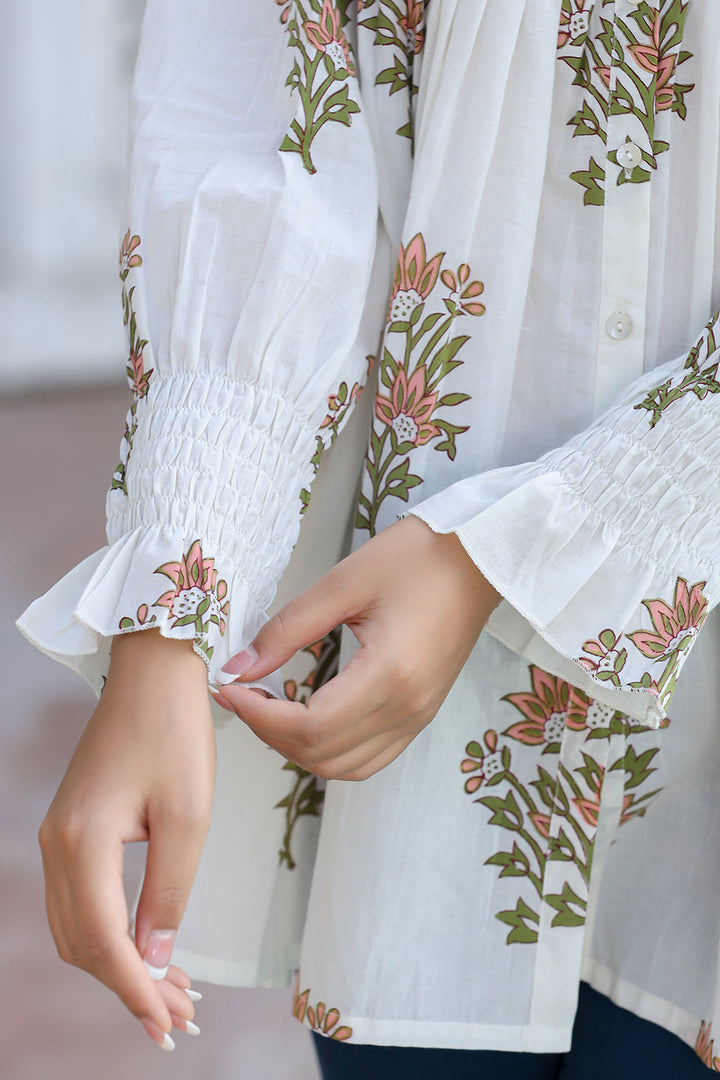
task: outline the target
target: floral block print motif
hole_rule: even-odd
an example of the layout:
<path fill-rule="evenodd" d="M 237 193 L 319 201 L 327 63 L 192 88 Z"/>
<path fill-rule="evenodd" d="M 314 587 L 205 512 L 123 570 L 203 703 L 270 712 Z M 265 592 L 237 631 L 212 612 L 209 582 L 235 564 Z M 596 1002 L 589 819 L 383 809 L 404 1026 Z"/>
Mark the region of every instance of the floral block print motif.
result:
<path fill-rule="evenodd" d="M 583 103 L 568 123 L 574 128 L 573 137 L 588 137 L 603 144 L 598 153 L 599 161 L 591 155 L 587 169 L 571 173 L 571 179 L 583 187 L 585 205 L 603 205 L 606 173 L 603 158 L 619 166 L 616 146 L 606 153 L 608 116 L 627 115 L 639 120 L 644 136 L 641 162 L 618 170 L 617 183 L 642 183 L 650 180 L 652 170 L 656 170 L 658 156 L 669 149 L 669 141 L 659 138 L 658 116 L 672 113 L 684 120 L 687 114 L 686 97 L 695 85 L 678 81 L 678 69 L 690 59 L 692 54 L 681 49 L 688 5 L 687 0 L 665 0 L 654 4 L 644 0 L 625 17 L 620 17 L 609 0 L 562 0 L 558 45 L 558 56 L 573 72 L 573 84 L 584 91 Z"/>
<path fill-rule="evenodd" d="M 427 258 L 425 240 L 419 232 L 405 248 L 401 245 L 389 306 L 375 409 L 375 420 L 366 461 L 367 482 L 363 485 L 355 526 L 375 534 L 378 511 L 387 497 L 408 501 L 410 489 L 422 483 L 422 477 L 410 472 L 410 456 L 416 447 L 433 442 L 435 449 L 455 460 L 457 436 L 469 429 L 447 419 L 447 411 L 471 399 L 469 394 L 458 392 L 441 394 L 441 385 L 463 361 L 456 357 L 471 336 L 467 335 L 450 336 L 457 320 L 468 316 L 479 317 L 486 311 L 479 299 L 484 289 L 482 281 L 472 279 L 470 267 L 463 263 L 457 270 L 443 269 L 444 251 Z"/>
<path fill-rule="evenodd" d="M 720 1072 L 720 1057 L 714 1055 L 714 1041 L 711 1035 L 711 1024 L 702 1021 L 700 1027 L 694 1049 L 696 1054 L 699 1056 L 703 1064 L 714 1071 Z"/>
<path fill-rule="evenodd" d="M 285 810 L 286 827 L 279 855 L 280 864 L 292 870 L 297 865 L 292 853 L 293 832 L 299 819 L 304 816 L 320 817 L 323 802 L 325 786 L 322 781 L 293 762 L 287 761 L 282 768 L 293 775 L 292 787 L 287 795 L 276 804 L 275 808 Z M 338 669 L 340 649 L 340 628 L 336 628 L 320 641 L 304 649 L 313 659 L 312 667 L 300 685 L 294 680 L 285 680 L 284 691 L 288 699 L 306 704 L 311 694 L 335 675 Z"/>
<path fill-rule="evenodd" d="M 645 814 L 650 802 L 660 789 L 646 790 L 658 747 L 637 754 L 629 737 L 650 731 L 610 708 L 589 698 L 583 692 L 531 664 L 531 689 L 503 697 L 521 716 L 502 733 L 487 729 L 481 741 L 470 741 L 460 768 L 465 777 L 465 791 L 470 795 L 490 812 L 489 823 L 508 832 L 508 847 L 491 855 L 485 864 L 500 867 L 499 876 L 524 878 L 533 891 L 525 896 L 518 896 L 515 907 L 496 913 L 496 918 L 510 928 L 506 944 L 537 942 L 542 903 L 554 912 L 550 926 L 576 927 L 584 924 L 595 834 L 597 828 L 602 788 L 606 772 L 624 770 L 625 780 L 620 825 Z M 514 766 L 512 741 L 538 750 L 541 755 L 561 755 L 561 735 L 566 728 L 576 734 L 577 746 L 570 765 L 559 758 L 557 766 L 536 764 L 533 772 L 524 776 L 521 764 Z M 557 893 L 546 890 L 546 868 L 549 861 L 568 863 L 568 876 Z M 598 740 L 609 740 L 622 735 L 623 752 L 608 763 L 608 753 L 594 750 Z"/>
<path fill-rule="evenodd" d="M 609 628 L 604 629 L 596 639 L 586 641 L 583 645 L 584 656 L 576 661 L 601 681 L 606 681 L 618 688 L 622 687 L 621 674 L 628 659 L 628 648 L 633 648 L 654 663 L 663 665 L 656 678 L 649 672 L 644 672 L 640 679 L 629 683 L 629 688 L 650 691 L 664 706 L 669 701 L 675 688 L 680 669 L 694 638 L 708 615 L 708 604 L 703 592 L 706 582 L 702 581 L 689 586 L 685 579 L 677 578 L 672 603 L 659 598 L 643 600 L 643 604 L 650 618 L 651 629 L 640 629 L 625 635 L 619 635 Z"/>
<path fill-rule="evenodd" d="M 123 323 L 128 327 L 130 351 L 126 372 L 133 395 L 133 401 L 126 418 L 126 424 L 121 445 L 121 461 L 115 470 L 111 484 L 111 490 L 119 490 L 127 496 L 126 477 L 126 467 L 137 427 L 136 414 L 139 400 L 147 394 L 150 380 L 153 370 L 144 371 L 143 349 L 148 343 L 146 339 L 141 339 L 138 332 L 136 316 L 133 305 L 134 285 L 128 289 L 126 284 L 131 270 L 142 266 L 142 258 L 138 251 L 141 241 L 139 235 L 131 235 L 131 230 L 127 230 L 122 242 L 119 259 L 122 290 Z"/>
<path fill-rule="evenodd" d="M 365 385 L 355 382 L 351 389 L 344 380 L 336 392 L 328 395 L 327 400 L 328 411 L 320 426 L 320 433 L 316 437 L 316 448 L 311 461 L 314 471 L 313 476 L 317 474 L 323 452 L 334 443 L 351 412 L 353 407 L 360 398 Z M 300 492 L 301 508 L 301 515 L 305 513 L 310 502 L 311 494 L 310 490 L 304 489 Z M 371 373 L 376 357 L 369 355 L 365 358 L 368 365 L 368 375 Z"/>
<path fill-rule="evenodd" d="M 225 632 L 229 606 L 226 581 L 218 579 L 218 572 L 214 567 L 214 558 L 204 558 L 199 538 L 190 547 L 180 560 L 163 563 L 153 572 L 163 574 L 170 579 L 173 587 L 162 594 L 151 606 L 167 608 L 171 617 L 168 624 L 171 628 L 190 625 L 194 627 L 193 642 L 195 648 L 209 663 L 215 648 L 209 645 L 208 639 L 211 625 L 217 625 L 221 636 Z M 137 609 L 136 618 L 125 616 L 119 621 L 119 629 L 125 631 L 142 629 L 158 623 L 155 613 L 148 618 L 148 605 L 144 604 Z"/>
<path fill-rule="evenodd" d="M 720 316 L 719 311 L 711 319 L 706 326 L 700 338 L 690 352 L 684 366 L 685 374 L 668 380 L 656 387 L 638 404 L 634 408 L 639 410 L 644 409 L 650 413 L 649 424 L 651 428 L 657 424 L 665 410 L 676 401 L 688 394 L 693 394 L 701 401 L 709 394 L 720 393 L 720 382 L 718 382 L 718 343 L 716 337 L 716 330 Z"/>
<path fill-rule="evenodd" d="M 310 1028 L 326 1036 L 339 1041 L 345 1041 L 351 1038 L 353 1033 L 351 1027 L 340 1025 L 341 1016 L 338 1008 L 328 1008 L 322 1001 L 313 1006 L 308 1005 L 310 993 L 309 988 L 299 993 L 299 981 L 300 973 L 298 972 L 293 996 L 292 1015 L 302 1023 L 307 1023 Z"/>
<path fill-rule="evenodd" d="M 375 85 L 388 85 L 388 94 L 406 92 L 408 101 L 408 121 L 397 130 L 396 134 L 410 139 L 412 148 L 414 137 L 413 101 L 418 90 L 414 69 L 414 58 L 422 52 L 425 40 L 425 16 L 429 0 L 358 0 L 359 17 L 358 26 L 374 31 L 374 45 L 392 49 L 392 63 L 377 74 Z"/>
<path fill-rule="evenodd" d="M 300 153 L 305 168 L 311 175 L 317 171 L 311 157 L 311 146 L 317 134 L 326 123 L 333 122 L 351 126 L 352 114 L 360 112 L 360 107 L 350 95 L 349 79 L 356 74 L 352 52 L 343 28 L 349 21 L 348 9 L 352 0 L 275 0 L 282 8 L 280 19 L 288 32 L 288 43 L 295 51 L 295 60 L 285 84 L 299 95 L 302 116 L 294 118 L 279 150 Z"/>

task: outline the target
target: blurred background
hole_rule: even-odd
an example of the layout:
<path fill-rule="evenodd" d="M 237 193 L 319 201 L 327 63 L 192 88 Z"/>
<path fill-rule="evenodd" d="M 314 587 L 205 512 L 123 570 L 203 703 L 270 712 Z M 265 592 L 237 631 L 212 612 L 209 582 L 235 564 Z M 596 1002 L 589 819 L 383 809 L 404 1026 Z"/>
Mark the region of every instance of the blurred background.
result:
<path fill-rule="evenodd" d="M 290 1018 L 290 992 L 228 989 L 198 984 L 205 996 L 195 1013 L 202 1035 L 192 1040 L 178 1033 L 175 1054 L 159 1052 L 113 996 L 96 982 L 58 960 L 46 922 L 37 830 L 96 698 L 78 677 L 32 648 L 12 625 L 22 611 L 82 559 L 105 544 L 104 500 L 117 459 L 130 397 L 125 375 L 126 352 L 117 271 L 120 196 L 125 148 L 128 92 L 144 4 L 141 0 L 0 0 L 3 33 L 0 42 L 0 206 L 0 341 L 0 557 L 7 570 L 0 586 L 0 653 L 3 663 L 0 735 L 0 812 L 2 816 L 0 875 L 0 1076 L 5 1080 L 166 1080 L 205 1076 L 219 1080 L 317 1080 L 309 1034 Z M 140 872 L 142 850 L 129 851 L 129 888 Z"/>

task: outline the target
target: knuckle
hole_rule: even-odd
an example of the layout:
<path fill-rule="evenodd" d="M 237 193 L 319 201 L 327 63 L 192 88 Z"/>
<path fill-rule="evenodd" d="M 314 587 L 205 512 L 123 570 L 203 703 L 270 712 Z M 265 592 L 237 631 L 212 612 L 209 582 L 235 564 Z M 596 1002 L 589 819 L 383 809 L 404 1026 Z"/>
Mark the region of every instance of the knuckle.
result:
<path fill-rule="evenodd" d="M 58 954 L 63 961 L 90 973 L 94 973 L 106 966 L 112 950 L 112 944 L 107 937 L 89 937 L 82 941 L 64 945 L 58 948 Z"/>
<path fill-rule="evenodd" d="M 322 780 L 328 780 L 335 779 L 337 775 L 336 770 L 332 762 L 326 762 L 328 761 L 312 763 L 311 761 L 309 770 L 317 777 Z"/>
<path fill-rule="evenodd" d="M 176 798 L 165 807 L 161 815 L 164 821 L 172 828 L 183 832 L 192 834 L 204 832 L 209 822 L 210 808 L 206 801 L 198 795 L 188 794 L 182 797 Z"/>

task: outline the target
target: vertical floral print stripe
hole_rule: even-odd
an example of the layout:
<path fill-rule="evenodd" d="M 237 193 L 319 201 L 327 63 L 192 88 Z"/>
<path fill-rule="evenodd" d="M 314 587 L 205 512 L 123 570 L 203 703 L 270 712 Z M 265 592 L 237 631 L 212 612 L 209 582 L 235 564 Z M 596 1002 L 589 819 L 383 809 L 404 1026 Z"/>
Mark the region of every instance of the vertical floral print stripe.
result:
<path fill-rule="evenodd" d="M 130 352 L 126 372 L 133 395 L 133 401 L 126 418 L 126 424 L 121 445 L 121 460 L 114 472 L 111 484 L 111 490 L 119 490 L 127 496 L 126 475 L 127 463 L 137 428 L 136 414 L 139 400 L 147 394 L 153 369 L 144 371 L 143 349 L 149 342 L 145 339 L 140 338 L 133 303 L 134 285 L 128 289 L 127 281 L 131 271 L 142 266 L 142 258 L 138 250 L 142 241 L 137 234 L 131 235 L 129 228 L 122 241 L 119 259 L 120 269 L 119 273 L 122 284 L 121 294 L 124 325 L 128 327 Z"/>
<path fill-rule="evenodd" d="M 343 380 L 336 391 L 327 396 L 327 413 L 320 425 L 320 431 L 316 438 L 316 448 L 311 460 L 314 471 L 313 475 L 317 474 L 323 452 L 334 443 L 354 406 L 360 398 L 366 384 L 356 382 L 351 387 Z M 310 502 L 311 494 L 310 489 L 303 489 L 300 493 L 301 515 L 305 513 Z M 376 358 L 369 354 L 366 358 L 368 366 L 368 377 L 371 372 Z"/>
<path fill-rule="evenodd" d="M 275 805 L 275 809 L 284 809 L 286 826 L 278 861 L 292 871 L 297 863 L 292 852 L 292 843 L 294 830 L 300 818 L 306 816 L 320 817 L 324 798 L 325 784 L 293 762 L 287 761 L 282 768 L 293 775 L 292 785 L 287 795 Z M 306 703 L 313 692 L 323 685 L 337 673 L 339 661 L 341 633 L 339 626 L 320 641 L 303 649 L 312 657 L 312 667 L 300 685 L 294 680 L 286 680 L 283 687 L 288 700 Z"/>
<path fill-rule="evenodd" d="M 693 394 L 701 401 L 708 395 L 720 393 L 720 383 L 718 379 L 718 344 L 716 336 L 716 330 L 720 316 L 719 312 L 714 314 L 704 329 L 703 333 L 689 354 L 683 369 L 685 374 L 667 380 L 650 391 L 644 399 L 633 407 L 638 410 L 645 410 L 650 413 L 649 424 L 651 428 L 657 424 L 668 407 L 688 394 Z"/>
<path fill-rule="evenodd" d="M 288 33 L 288 45 L 294 49 L 295 59 L 285 84 L 298 94 L 301 105 L 301 116 L 295 116 L 279 150 L 300 153 L 305 170 L 312 175 L 317 171 L 311 155 L 312 143 L 323 126 L 329 122 L 351 125 L 352 115 L 360 111 L 359 105 L 350 95 L 349 81 L 356 73 L 351 47 L 344 30 L 349 18 L 347 11 L 349 0 L 275 0 L 282 8 L 280 18 Z"/>
<path fill-rule="evenodd" d="M 442 269 L 445 251 L 427 258 L 425 238 L 419 233 L 400 251 L 388 308 L 387 324 L 379 367 L 379 382 L 375 407 L 375 421 L 366 460 L 366 476 L 355 522 L 356 528 L 375 534 L 378 511 L 388 497 L 408 501 L 410 489 L 423 483 L 422 477 L 410 472 L 410 458 L 414 449 L 434 441 L 434 448 L 455 460 L 457 437 L 469 429 L 447 420 L 447 411 L 470 400 L 470 395 L 460 392 L 440 394 L 441 383 L 464 362 L 456 357 L 471 336 L 467 335 L 450 336 L 456 321 L 467 316 L 478 317 L 486 311 L 479 299 L 484 289 L 482 281 L 472 279 L 469 265 L 463 264 L 456 270 Z M 426 311 L 439 292 L 442 303 L 439 310 Z"/>
<path fill-rule="evenodd" d="M 651 625 L 649 629 L 639 629 L 622 636 L 609 628 L 603 629 L 597 638 L 584 642 L 582 649 L 585 654 L 576 661 L 600 681 L 606 681 L 618 688 L 622 687 L 621 675 L 626 665 L 630 646 L 655 663 L 664 665 L 656 678 L 646 670 L 639 679 L 626 684 L 631 688 L 651 692 L 664 706 L 669 701 L 675 688 L 680 669 L 694 638 L 708 615 L 708 604 L 703 592 L 706 582 L 702 581 L 689 586 L 685 578 L 677 578 L 672 601 L 668 602 L 660 598 L 643 600 L 643 604 L 648 614 Z"/>
<path fill-rule="evenodd" d="M 698 1033 L 694 1049 L 696 1054 L 699 1056 L 704 1065 L 714 1071 L 720 1072 L 720 1057 L 714 1055 L 714 1041 L 711 1035 L 711 1023 L 702 1021 Z"/>
<path fill-rule="evenodd" d="M 652 763 L 658 751 L 657 746 L 638 755 L 628 738 L 650 730 L 591 698 L 560 679 L 530 665 L 531 690 L 510 694 L 501 699 L 512 705 L 523 717 L 500 734 L 492 729 L 485 731 L 482 742 L 472 739 L 460 766 L 467 795 L 474 795 L 482 789 L 485 793 L 473 799 L 491 812 L 488 823 L 506 830 L 511 836 L 511 848 L 493 853 L 485 864 L 500 867 L 499 877 L 522 877 L 532 886 L 536 900 L 534 908 L 524 896 L 518 896 L 515 907 L 497 912 L 495 917 L 509 928 L 506 944 L 537 942 L 541 906 L 544 902 L 554 911 L 551 926 L 575 927 L 584 924 L 595 834 L 605 772 L 625 771 L 625 784 L 620 825 L 644 814 L 660 788 L 640 791 L 656 770 Z M 540 749 L 543 755 L 560 755 L 562 733 L 567 729 L 585 733 L 577 764 L 570 768 L 560 760 L 556 769 L 536 764 L 531 778 L 521 775 L 522 765 L 514 766 L 512 746 L 505 739 Z M 548 861 L 564 861 L 576 872 L 571 883 L 570 874 L 558 892 L 548 892 L 544 883 Z M 609 765 L 592 752 L 593 742 L 624 734 L 624 752 Z"/>
<path fill-rule="evenodd" d="M 569 121 L 574 137 L 590 137 L 602 143 L 601 156 L 618 166 L 617 146 L 606 151 L 608 116 L 627 115 L 639 120 L 645 135 L 641 161 L 632 167 L 619 168 L 617 184 L 647 182 L 656 168 L 658 156 L 669 149 L 669 141 L 657 138 L 657 115 L 670 111 L 684 120 L 687 114 L 686 98 L 695 84 L 677 82 L 678 69 L 690 59 L 692 54 L 681 49 L 688 6 L 687 0 L 665 0 L 657 5 L 644 0 L 624 18 L 616 14 L 614 5 L 605 0 L 562 0 L 558 45 L 558 57 L 573 71 L 573 84 L 585 92 L 582 105 Z M 571 178 L 583 188 L 585 205 L 604 204 L 605 167 L 591 155 L 587 169 L 571 173 Z"/>
<path fill-rule="evenodd" d="M 358 25 L 374 32 L 374 46 L 392 49 L 392 64 L 380 70 L 375 79 L 375 85 L 387 85 L 389 96 L 401 92 L 407 93 L 408 111 L 408 121 L 396 130 L 396 134 L 411 139 L 411 152 L 414 148 L 414 99 L 418 91 L 414 60 L 422 51 L 425 40 L 425 17 L 429 0 L 358 0 Z"/>
<path fill-rule="evenodd" d="M 346 1041 L 352 1037 L 352 1028 L 340 1024 L 341 1016 L 340 1011 L 336 1008 L 328 1008 L 324 1002 L 319 1002 L 314 1006 L 308 1005 L 310 993 L 309 988 L 299 993 L 299 981 L 300 973 L 298 972 L 294 992 L 292 1008 L 292 1015 L 302 1023 L 307 1023 L 310 1028 L 326 1036 L 339 1041 Z"/>
<path fill-rule="evenodd" d="M 227 582 L 218 578 L 218 572 L 214 566 L 214 559 L 203 557 L 201 541 L 197 538 L 179 561 L 170 561 L 156 568 L 155 573 L 163 574 L 170 579 L 173 587 L 165 592 L 153 602 L 152 607 L 167 607 L 170 617 L 167 624 L 172 628 L 189 625 L 194 627 L 193 642 L 197 649 L 209 663 L 215 648 L 208 643 L 211 625 L 218 626 L 220 635 L 224 635 L 230 605 L 227 599 Z M 144 629 L 159 622 L 154 612 L 150 617 L 148 604 L 143 604 L 137 610 L 135 618 L 128 616 L 119 619 L 119 629 L 125 631 Z"/>

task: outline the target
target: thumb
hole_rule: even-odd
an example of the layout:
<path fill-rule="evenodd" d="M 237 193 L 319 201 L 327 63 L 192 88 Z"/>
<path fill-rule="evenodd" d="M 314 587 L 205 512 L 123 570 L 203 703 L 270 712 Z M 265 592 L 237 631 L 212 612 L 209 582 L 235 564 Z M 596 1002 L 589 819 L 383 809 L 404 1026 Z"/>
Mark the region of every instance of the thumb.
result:
<path fill-rule="evenodd" d="M 149 835 L 145 875 L 137 909 L 135 939 L 137 948 L 151 977 L 157 980 L 164 978 L 169 964 L 178 928 L 188 900 L 200 858 L 209 822 L 209 815 L 194 814 L 183 808 L 157 813 L 148 820 Z"/>
<path fill-rule="evenodd" d="M 342 562 L 316 583 L 287 604 L 264 624 L 250 646 L 230 659 L 220 670 L 246 681 L 260 678 L 276 670 L 299 650 L 320 640 L 335 627 L 349 618 L 357 610 L 357 599 L 353 594 L 350 580 L 343 571 Z"/>

